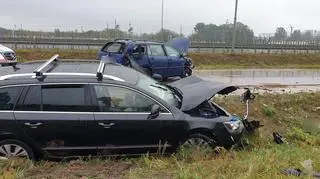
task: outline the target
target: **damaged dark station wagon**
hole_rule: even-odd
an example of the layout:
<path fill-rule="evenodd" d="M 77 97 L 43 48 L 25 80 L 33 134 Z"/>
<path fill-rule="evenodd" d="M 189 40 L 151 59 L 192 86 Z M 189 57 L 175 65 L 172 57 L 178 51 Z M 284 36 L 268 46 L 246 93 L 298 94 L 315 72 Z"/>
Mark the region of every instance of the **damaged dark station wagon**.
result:
<path fill-rule="evenodd" d="M 127 67 L 115 64 L 110 64 L 106 61 L 60 61 L 57 54 L 49 60 L 42 64 L 37 62 L 22 64 L 14 68 L 10 67 L 1 68 L 0 85 L 0 158 L 21 157 L 27 157 L 31 159 L 51 158 L 73 156 L 133 154 L 138 154 L 148 152 L 159 152 L 159 148 L 164 152 L 174 152 L 180 145 L 191 146 L 209 146 L 213 147 L 220 146 L 229 148 L 239 142 L 244 129 L 242 122 L 234 117 L 210 100 L 215 94 L 227 94 L 237 89 L 237 87 L 226 84 L 204 81 L 194 75 L 169 84 L 161 84 L 146 75 Z"/>

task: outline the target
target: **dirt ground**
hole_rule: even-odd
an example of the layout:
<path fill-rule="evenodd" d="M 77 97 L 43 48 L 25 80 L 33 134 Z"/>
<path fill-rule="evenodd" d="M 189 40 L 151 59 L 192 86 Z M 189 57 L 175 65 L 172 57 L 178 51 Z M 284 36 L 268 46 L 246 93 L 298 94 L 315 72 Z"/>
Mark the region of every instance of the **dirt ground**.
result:
<path fill-rule="evenodd" d="M 66 179 L 64 178 L 73 179 L 81 179 L 104 178 L 123 178 L 126 173 L 131 169 L 135 168 L 135 165 L 131 163 L 118 161 L 120 162 L 113 161 L 111 162 L 106 161 L 94 162 L 91 161 L 90 164 L 86 162 L 79 160 L 75 160 L 62 165 L 54 162 L 47 162 L 42 165 L 38 167 L 36 166 L 32 169 L 27 172 L 24 176 L 27 179 Z"/>

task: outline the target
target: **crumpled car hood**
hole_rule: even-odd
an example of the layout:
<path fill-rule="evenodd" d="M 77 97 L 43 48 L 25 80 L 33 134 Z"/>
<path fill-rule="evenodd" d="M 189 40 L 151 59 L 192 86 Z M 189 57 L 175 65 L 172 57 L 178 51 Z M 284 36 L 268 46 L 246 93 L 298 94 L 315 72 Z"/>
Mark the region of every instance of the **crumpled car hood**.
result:
<path fill-rule="evenodd" d="M 211 98 L 217 94 L 220 94 L 225 95 L 230 93 L 238 89 L 238 87 L 232 85 L 219 82 L 211 81 L 206 81 L 196 76 L 189 76 L 191 77 L 184 78 L 180 80 L 168 84 L 168 85 L 179 89 L 182 94 L 183 98 L 181 108 L 182 111 L 188 111 L 198 106 L 207 100 L 211 99 Z"/>
<path fill-rule="evenodd" d="M 178 37 L 179 38 L 175 38 L 170 41 L 165 45 L 167 45 L 172 47 L 181 53 L 181 54 L 186 53 L 187 53 L 189 48 L 190 42 L 188 38 L 184 38 Z"/>

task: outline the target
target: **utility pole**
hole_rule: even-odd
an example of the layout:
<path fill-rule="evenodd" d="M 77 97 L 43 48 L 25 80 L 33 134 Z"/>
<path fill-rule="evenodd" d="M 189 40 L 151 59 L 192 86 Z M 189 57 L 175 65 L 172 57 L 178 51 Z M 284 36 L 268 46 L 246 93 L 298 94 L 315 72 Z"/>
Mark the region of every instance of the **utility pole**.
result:
<path fill-rule="evenodd" d="M 117 33 L 118 35 L 117 30 L 117 20 L 115 18 L 115 39 L 117 39 Z"/>
<path fill-rule="evenodd" d="M 14 24 L 14 29 L 12 31 L 12 35 L 14 39 L 16 35 L 15 36 L 16 30 L 16 24 Z"/>
<path fill-rule="evenodd" d="M 161 36 L 163 42 L 164 40 L 164 28 L 163 30 L 164 22 L 164 0 L 162 0 L 162 9 L 161 24 L 161 34 L 162 38 Z"/>
<path fill-rule="evenodd" d="M 182 24 L 180 24 L 180 36 L 182 37 L 183 36 L 182 31 Z"/>
<path fill-rule="evenodd" d="M 234 19 L 233 30 L 232 45 L 232 53 L 234 53 L 236 38 L 236 32 L 237 24 L 236 26 L 237 22 L 237 16 L 238 4 L 238 0 L 236 0 L 235 5 L 235 10 Z"/>
<path fill-rule="evenodd" d="M 108 36 L 109 30 L 109 21 L 107 21 L 106 35 L 106 39 L 110 40 L 109 39 L 109 34 Z"/>
<path fill-rule="evenodd" d="M 291 39 L 293 35 L 293 30 L 294 28 L 291 24 L 290 26 L 290 31 L 291 29 L 290 34 Z"/>

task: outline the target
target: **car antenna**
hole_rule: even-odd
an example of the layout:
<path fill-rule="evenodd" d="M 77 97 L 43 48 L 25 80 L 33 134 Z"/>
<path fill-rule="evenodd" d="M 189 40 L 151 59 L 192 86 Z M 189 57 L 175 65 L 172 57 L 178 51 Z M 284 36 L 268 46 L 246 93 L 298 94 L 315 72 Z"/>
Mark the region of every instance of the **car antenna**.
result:
<path fill-rule="evenodd" d="M 44 72 L 43 70 L 49 65 L 53 63 L 54 62 L 58 61 L 59 55 L 57 54 L 53 56 L 48 60 L 40 66 L 35 70 L 32 72 L 35 73 L 35 78 L 40 79 L 38 80 L 43 80 L 44 78 L 43 73 L 47 72 L 51 72 L 57 65 L 53 65 L 51 68 Z"/>

